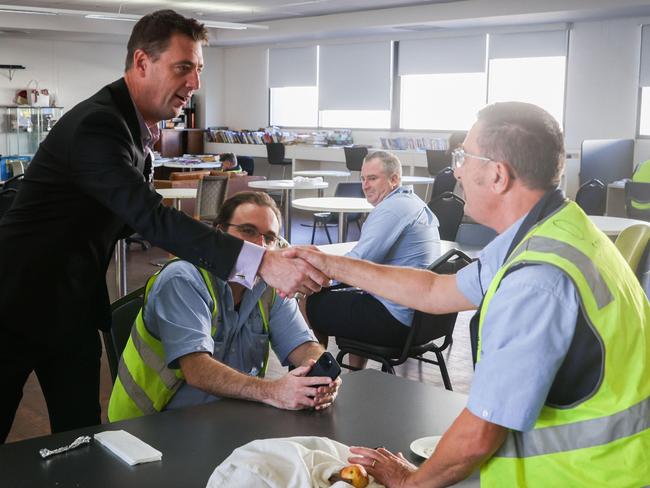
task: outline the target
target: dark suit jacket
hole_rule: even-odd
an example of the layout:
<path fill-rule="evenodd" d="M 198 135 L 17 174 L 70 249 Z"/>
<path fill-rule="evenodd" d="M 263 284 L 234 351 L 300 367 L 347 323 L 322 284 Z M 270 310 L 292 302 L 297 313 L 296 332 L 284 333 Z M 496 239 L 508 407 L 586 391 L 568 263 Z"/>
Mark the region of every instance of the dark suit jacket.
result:
<path fill-rule="evenodd" d="M 227 278 L 241 249 L 242 241 L 217 231 L 161 203 L 161 197 L 149 187 L 142 172 L 144 156 L 136 112 L 124 81 L 120 79 L 74 107 L 61 118 L 40 146 L 25 175 L 24 182 L 13 206 L 0 222 L 0 327 L 44 340 L 90 327 L 106 330 L 110 327 L 110 310 L 105 275 L 116 241 L 137 231 L 153 244 L 206 269 L 223 279 Z"/>

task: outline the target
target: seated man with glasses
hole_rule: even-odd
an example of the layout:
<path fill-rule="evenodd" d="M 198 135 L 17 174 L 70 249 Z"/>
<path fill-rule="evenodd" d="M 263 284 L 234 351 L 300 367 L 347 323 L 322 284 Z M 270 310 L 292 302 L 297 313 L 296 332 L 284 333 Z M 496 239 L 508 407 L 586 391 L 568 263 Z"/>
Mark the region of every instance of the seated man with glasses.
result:
<path fill-rule="evenodd" d="M 361 170 L 362 189 L 367 201 L 374 207 L 363 226 L 358 243 L 345 255 L 387 265 L 425 268 L 440 255 L 440 243 L 437 218 L 409 186 L 402 186 L 401 181 L 402 172 L 401 163 L 395 155 L 386 151 L 377 151 L 365 156 Z M 413 319 L 414 310 L 378 296 L 355 289 L 327 288 L 307 298 L 302 309 L 321 344 L 327 346 L 330 336 L 343 337 L 385 346 L 403 345 L 408 336 Z M 356 369 L 365 367 L 366 359 L 350 354 L 349 364 Z"/>
<path fill-rule="evenodd" d="M 143 308 L 139 313 L 121 359 L 118 376 L 110 399 L 108 417 L 111 422 L 165 410 L 206 403 L 222 397 L 232 397 L 262 402 L 282 409 L 326 408 L 334 401 L 341 379 L 332 382 L 329 378 L 305 376 L 324 350 L 315 340 L 299 311 L 295 300 L 281 297 L 263 281 L 259 280 L 251 291 L 238 283 L 225 281 L 186 261 L 173 260 L 148 280 Z M 273 200 L 265 193 L 243 192 L 235 195 L 224 203 L 214 223 L 215 227 L 241 239 L 272 249 L 279 240 L 280 214 Z M 270 346 L 284 365 L 294 365 L 296 369 L 277 379 L 265 379 Z"/>

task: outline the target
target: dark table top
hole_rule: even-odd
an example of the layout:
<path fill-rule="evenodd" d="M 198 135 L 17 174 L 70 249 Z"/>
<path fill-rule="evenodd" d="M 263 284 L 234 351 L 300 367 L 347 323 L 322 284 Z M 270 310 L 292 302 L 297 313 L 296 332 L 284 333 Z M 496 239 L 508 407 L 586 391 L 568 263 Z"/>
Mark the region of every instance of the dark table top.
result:
<path fill-rule="evenodd" d="M 424 436 L 442 434 L 466 405 L 466 395 L 371 370 L 342 375 L 343 383 L 337 400 L 333 406 L 323 411 L 284 411 L 258 403 L 227 399 L 204 405 L 17 442 L 0 446 L 0 486 L 7 487 L 169 487 L 204 487 L 213 471 L 234 449 L 255 439 L 311 435 L 328 437 L 348 445 L 384 446 L 393 451 L 401 451 L 413 462 L 423 461 L 409 451 L 411 441 Z M 43 460 L 38 453 L 41 447 L 52 449 L 71 443 L 77 436 L 118 429 L 126 430 L 162 452 L 162 461 L 130 467 L 94 440 L 89 445 Z"/>

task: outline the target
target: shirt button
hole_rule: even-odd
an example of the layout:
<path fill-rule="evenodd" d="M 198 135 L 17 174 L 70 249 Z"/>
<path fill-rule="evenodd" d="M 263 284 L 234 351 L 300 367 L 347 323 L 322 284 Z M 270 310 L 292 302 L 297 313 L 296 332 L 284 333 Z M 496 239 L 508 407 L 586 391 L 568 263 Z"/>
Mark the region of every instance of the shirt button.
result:
<path fill-rule="evenodd" d="M 487 418 L 489 414 L 490 413 L 486 410 L 483 410 L 482 412 L 482 416 L 485 418 Z"/>

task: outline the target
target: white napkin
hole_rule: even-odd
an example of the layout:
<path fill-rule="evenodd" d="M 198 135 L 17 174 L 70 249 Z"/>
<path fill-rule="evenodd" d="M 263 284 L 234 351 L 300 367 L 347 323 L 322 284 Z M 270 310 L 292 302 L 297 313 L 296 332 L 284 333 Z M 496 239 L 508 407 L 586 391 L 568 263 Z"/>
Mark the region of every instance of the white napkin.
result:
<path fill-rule="evenodd" d="M 260 440 L 253 441 L 237 449 L 215 469 L 208 482 L 207 488 L 245 487 L 250 488 L 276 488 L 297 487 L 330 488 L 329 477 L 348 464 L 349 448 L 343 444 L 323 437 L 294 437 Z M 338 488 L 351 487 L 346 482 L 339 482 L 331 486 Z M 382 487 L 371 478 L 368 488 L 378 488 Z"/>
<path fill-rule="evenodd" d="M 119 457 L 130 465 L 134 465 L 154 461 L 159 461 L 162 457 L 162 453 L 131 434 L 123 430 L 117 430 L 115 431 L 107 431 L 94 434 L 95 439 Z"/>

